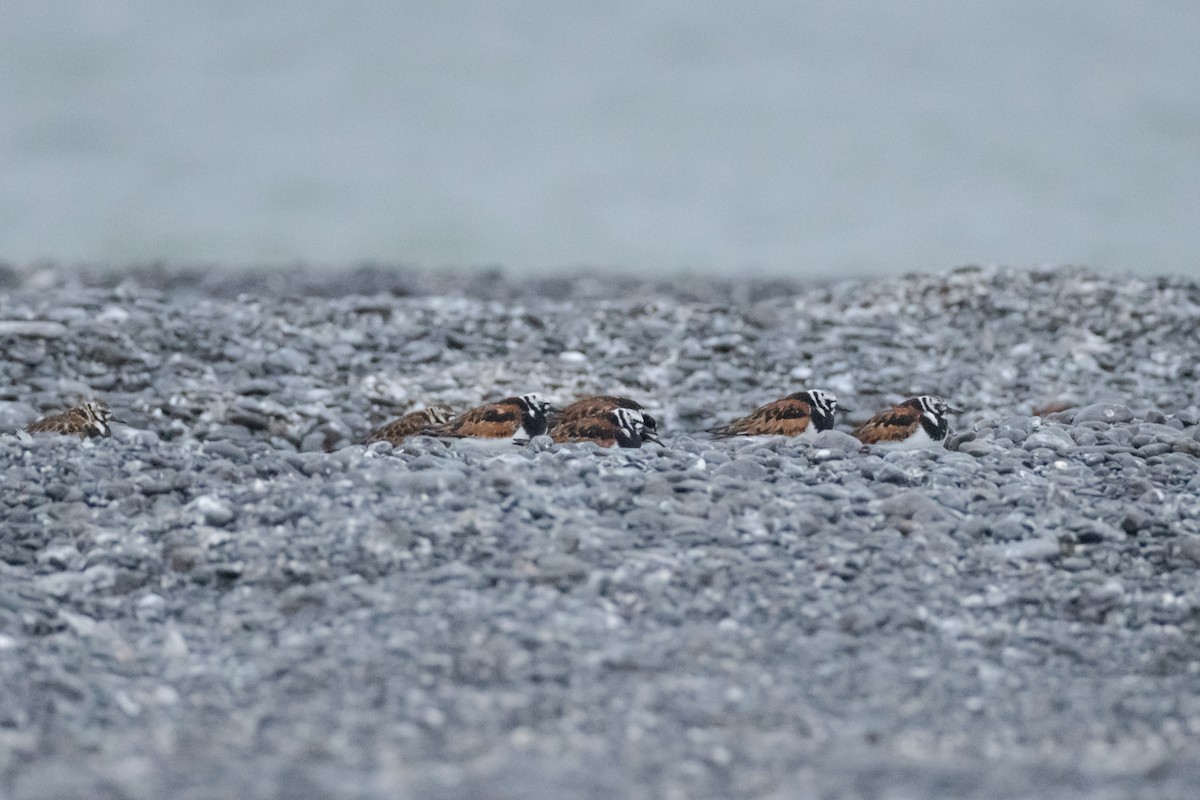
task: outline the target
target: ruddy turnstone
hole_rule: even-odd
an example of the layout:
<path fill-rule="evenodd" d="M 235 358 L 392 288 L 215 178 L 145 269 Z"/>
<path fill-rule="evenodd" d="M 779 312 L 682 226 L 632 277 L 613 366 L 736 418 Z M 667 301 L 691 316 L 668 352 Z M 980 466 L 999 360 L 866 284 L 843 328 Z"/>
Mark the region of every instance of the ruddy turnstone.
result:
<path fill-rule="evenodd" d="M 425 428 L 420 433 L 433 436 L 455 438 L 510 439 L 524 441 L 547 432 L 547 417 L 552 408 L 549 399 L 538 393 L 530 393 L 515 397 L 507 398 L 468 410 L 447 423 Z"/>
<path fill-rule="evenodd" d="M 620 409 L 634 410 L 641 413 L 643 441 L 651 441 L 661 444 L 657 437 L 657 420 L 647 413 L 640 403 L 628 398 L 608 395 L 595 395 L 581 398 L 569 404 L 553 417 L 551 428 L 551 432 L 559 426 L 588 418 L 607 418 L 610 412 Z"/>
<path fill-rule="evenodd" d="M 944 441 L 949 431 L 949 425 L 945 415 L 960 412 L 952 407 L 941 397 L 927 395 L 912 398 L 877 414 L 854 431 L 853 435 L 865 444 L 886 445 L 898 449 L 915 449 Z"/>
<path fill-rule="evenodd" d="M 398 444 L 404 439 L 433 426 L 445 424 L 454 418 L 453 410 L 448 404 L 432 404 L 426 408 L 410 412 L 372 431 L 359 443 L 368 444 L 380 441 L 387 441 L 394 445 Z"/>
<path fill-rule="evenodd" d="M 592 442 L 604 447 L 640 448 L 644 440 L 662 444 L 653 432 L 646 431 L 644 422 L 645 416 L 640 410 L 622 407 L 618 407 L 605 413 L 584 417 L 576 416 L 564 421 L 557 422 L 551 430 L 551 436 L 555 442 L 562 443 L 575 442 Z"/>
<path fill-rule="evenodd" d="M 748 415 L 707 431 L 719 437 L 778 435 L 805 438 L 812 438 L 819 432 L 833 427 L 838 406 L 836 396 L 829 392 L 818 390 L 809 390 L 795 393 L 756 408 Z"/>
<path fill-rule="evenodd" d="M 87 401 L 69 410 L 40 419 L 29 425 L 25 430 L 30 433 L 54 433 L 78 436 L 82 438 L 111 436 L 110 422 L 112 417 L 109 407 L 103 401 Z"/>

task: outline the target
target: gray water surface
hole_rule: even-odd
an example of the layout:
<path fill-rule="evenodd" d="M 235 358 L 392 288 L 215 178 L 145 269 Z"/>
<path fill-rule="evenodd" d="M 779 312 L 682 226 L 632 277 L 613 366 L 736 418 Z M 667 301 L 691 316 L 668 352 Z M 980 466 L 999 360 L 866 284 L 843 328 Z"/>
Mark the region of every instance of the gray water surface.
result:
<path fill-rule="evenodd" d="M 14 4 L 0 14 L 0 258 L 22 263 L 46 257 L 69 263 L 165 259 L 171 262 L 344 264 L 362 259 L 423 265 L 500 265 L 520 271 L 596 266 L 629 270 L 812 275 L 940 269 L 959 263 L 1075 263 L 1146 274 L 1197 271 L 1200 237 L 1195 198 L 1200 196 L 1200 5 L 1189 2 L 938 3 L 616 2 L 597 7 L 551 2 L 340 3 L 228 2 L 181 8 L 143 0 L 98 4 L 76 1 Z"/>

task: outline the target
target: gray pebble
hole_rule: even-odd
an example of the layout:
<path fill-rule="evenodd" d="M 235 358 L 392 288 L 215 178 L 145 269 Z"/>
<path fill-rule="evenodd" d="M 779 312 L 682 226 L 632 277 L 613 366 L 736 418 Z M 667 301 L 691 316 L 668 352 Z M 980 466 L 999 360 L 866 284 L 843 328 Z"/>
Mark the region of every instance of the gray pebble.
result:
<path fill-rule="evenodd" d="M 768 470 L 758 462 L 742 459 L 722 464 L 714 471 L 714 475 L 725 478 L 734 478 L 749 481 L 762 481 L 768 477 Z"/>
<path fill-rule="evenodd" d="M 1109 524 L 1096 520 L 1091 520 L 1073 529 L 1075 541 L 1084 544 L 1095 544 L 1107 541 L 1119 541 L 1125 539 L 1125 533 Z"/>
<path fill-rule="evenodd" d="M 58 322 L 41 321 L 31 320 L 27 321 L 15 320 L 0 320 L 0 336 L 11 337 L 27 337 L 43 339 L 58 339 L 66 336 L 68 330 L 66 326 Z"/>
<path fill-rule="evenodd" d="M 1066 453 L 1074 449 L 1076 445 L 1071 435 L 1064 430 L 1056 426 L 1045 426 L 1025 438 L 1023 445 L 1025 450 L 1032 451 L 1038 448 L 1044 448 L 1056 455 Z"/>
<path fill-rule="evenodd" d="M 811 442 L 811 446 L 814 451 L 826 449 L 843 452 L 855 452 L 862 448 L 862 444 L 859 440 L 848 434 L 841 431 L 831 429 L 819 432 Z"/>
<path fill-rule="evenodd" d="M 1074 416 L 1074 423 L 1078 424 L 1086 422 L 1101 422 L 1110 424 L 1128 422 L 1134 418 L 1134 412 L 1126 406 L 1108 403 L 1096 403 L 1080 409 Z"/>
<path fill-rule="evenodd" d="M 1041 560 L 1058 557 L 1061 553 L 1061 548 L 1057 541 L 1047 538 L 1033 538 L 1020 541 L 1015 541 L 1002 544 L 986 545 L 985 549 L 999 559 L 1018 561 L 1023 560 Z"/>
<path fill-rule="evenodd" d="M 1027 538 L 1032 532 L 1025 522 L 1018 518 L 1009 517 L 998 521 L 991 524 L 988 529 L 992 538 L 1002 542 L 1015 541 Z"/>
<path fill-rule="evenodd" d="M 208 525 L 221 526 L 227 525 L 235 519 L 236 515 L 229 503 L 213 495 L 202 495 L 192 502 L 191 509 L 198 514 L 200 519 Z"/>
<path fill-rule="evenodd" d="M 1178 545 L 1179 550 L 1183 555 L 1200 564 L 1200 536 L 1196 535 L 1187 535 L 1180 537 Z"/>
<path fill-rule="evenodd" d="M 957 444 L 956 448 L 958 452 L 965 453 L 976 458 L 984 458 L 992 455 L 999 451 L 997 447 L 987 442 L 981 441 L 968 441 Z"/>

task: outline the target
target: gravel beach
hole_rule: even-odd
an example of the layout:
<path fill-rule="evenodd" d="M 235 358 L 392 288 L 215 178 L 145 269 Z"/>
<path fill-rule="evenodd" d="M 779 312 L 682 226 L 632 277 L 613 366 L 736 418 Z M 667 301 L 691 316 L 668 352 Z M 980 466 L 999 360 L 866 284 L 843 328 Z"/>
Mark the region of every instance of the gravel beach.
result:
<path fill-rule="evenodd" d="M 261 798 L 546 798 L 1193 798 L 1200 776 L 1200 281 L 1106 277 L 1078 268 L 1036 271 L 970 268 L 939 275 L 820 283 L 538 279 L 357 270 L 335 279 L 130 272 L 80 281 L 51 270 L 0 273 L 0 797 L 15 800 Z M 373 426 L 422 403 L 474 404 L 530 390 L 562 403 L 587 392 L 620 393 L 639 399 L 658 420 L 665 446 L 615 452 L 535 438 L 527 448 L 411 439 L 399 447 L 353 444 Z M 715 441 L 700 432 L 801 387 L 829 389 L 850 410 L 811 444 L 775 438 Z M 919 393 L 940 394 L 962 409 L 946 447 L 905 453 L 864 449 L 846 432 L 884 406 Z M 102 441 L 16 433 L 39 416 L 92 396 L 107 401 L 121 423 Z"/>

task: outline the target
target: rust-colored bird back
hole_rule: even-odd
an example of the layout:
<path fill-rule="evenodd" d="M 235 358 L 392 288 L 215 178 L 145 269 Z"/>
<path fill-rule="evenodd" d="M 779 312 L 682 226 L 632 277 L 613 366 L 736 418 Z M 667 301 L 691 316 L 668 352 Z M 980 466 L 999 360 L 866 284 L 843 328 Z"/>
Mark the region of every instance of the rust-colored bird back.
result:
<path fill-rule="evenodd" d="M 373 431 L 362 440 L 363 445 L 381 441 L 387 441 L 395 445 L 409 437 L 420 433 L 431 426 L 448 423 L 454 417 L 452 409 L 446 404 L 435 404 L 423 409 L 410 412 L 395 420 Z"/>
<path fill-rule="evenodd" d="M 610 447 L 615 446 L 620 435 L 620 429 L 612 420 L 597 416 L 577 417 L 557 423 L 551 430 L 550 435 L 555 443 L 586 442 L 593 442 L 603 447 Z"/>
<path fill-rule="evenodd" d="M 514 397 L 470 409 L 447 423 L 426 428 L 421 432 L 434 436 L 453 438 L 480 438 L 495 439 L 512 438 L 520 429 L 522 421 L 522 407 L 518 399 Z"/>
<path fill-rule="evenodd" d="M 642 411 L 642 405 L 628 398 L 609 395 L 594 395 L 580 398 L 569 404 L 557 415 L 557 421 L 563 422 L 575 419 L 602 416 L 617 408 L 627 408 Z"/>
<path fill-rule="evenodd" d="M 799 436 L 808 429 L 811 422 L 811 409 L 807 401 L 793 396 L 789 396 L 761 406 L 745 416 L 709 431 L 719 438 L 738 436 L 768 435 Z"/>
<path fill-rule="evenodd" d="M 895 441 L 902 441 L 912 435 L 920 424 L 921 409 L 901 404 L 882 412 L 861 425 L 853 432 L 853 436 L 866 444 Z"/>

